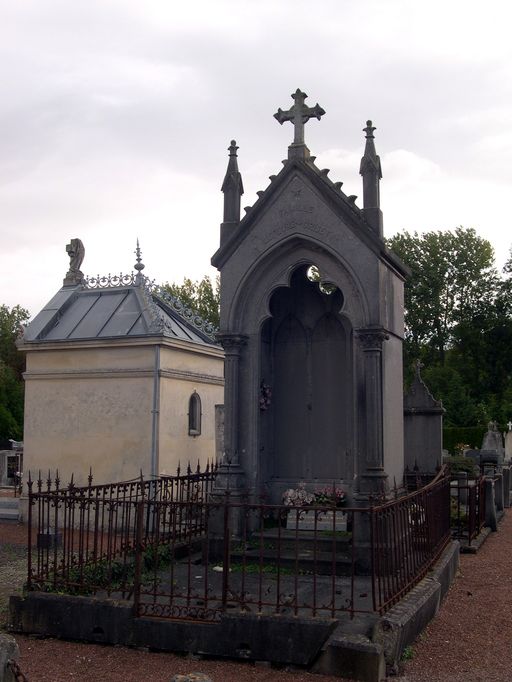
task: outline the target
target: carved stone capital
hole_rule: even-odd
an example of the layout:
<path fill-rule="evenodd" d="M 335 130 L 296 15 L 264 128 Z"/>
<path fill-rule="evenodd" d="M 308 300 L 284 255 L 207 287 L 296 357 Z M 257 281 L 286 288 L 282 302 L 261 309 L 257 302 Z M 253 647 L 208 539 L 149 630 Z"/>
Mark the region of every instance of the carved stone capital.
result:
<path fill-rule="evenodd" d="M 227 354 L 234 355 L 239 354 L 241 348 L 247 344 L 248 337 L 244 335 L 239 334 L 223 333 L 216 334 L 216 339 L 221 345 Z"/>
<path fill-rule="evenodd" d="M 356 330 L 356 335 L 364 352 L 373 351 L 382 351 L 383 342 L 389 338 L 389 334 L 381 327 L 367 327 Z"/>

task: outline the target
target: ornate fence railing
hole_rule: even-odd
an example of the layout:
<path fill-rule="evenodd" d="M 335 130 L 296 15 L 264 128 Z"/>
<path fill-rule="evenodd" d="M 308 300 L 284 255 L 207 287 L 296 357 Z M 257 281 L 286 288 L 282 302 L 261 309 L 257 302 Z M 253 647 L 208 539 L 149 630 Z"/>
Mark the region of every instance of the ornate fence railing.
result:
<path fill-rule="evenodd" d="M 450 503 L 450 513 L 452 533 L 453 538 L 460 540 L 470 546 L 479 534 L 485 524 L 485 508 L 486 504 L 485 493 L 485 476 L 480 475 L 475 478 L 459 477 L 452 479 Z"/>
<path fill-rule="evenodd" d="M 193 505 L 197 499 L 207 499 L 216 474 L 216 466 L 208 463 L 204 472 L 198 466 L 194 472 L 189 465 L 183 473 L 179 467 L 176 476 L 162 476 L 157 479 L 146 480 L 141 477 L 131 481 L 105 485 L 93 485 L 92 473 L 88 478 L 88 486 L 74 486 L 73 479 L 67 487 L 61 487 L 58 473 L 53 481 L 49 475 L 45 482 L 40 475 L 36 481 L 28 480 L 28 545 L 36 548 L 34 556 L 29 552 L 27 585 L 29 589 L 86 591 L 93 592 L 103 589 L 109 593 L 117 591 L 124 595 L 132 591 L 137 533 L 143 528 L 143 544 L 148 546 L 155 542 L 161 542 L 171 533 L 184 526 L 181 519 L 173 525 L 167 517 L 156 520 L 154 504 L 159 503 Z M 136 512 L 143 504 L 144 517 L 139 519 Z M 201 533 L 202 529 L 197 525 L 194 532 Z"/>
<path fill-rule="evenodd" d="M 395 603 L 420 580 L 424 577 L 433 564 L 437 560 L 451 538 L 450 515 L 450 480 L 443 469 L 431 483 L 403 497 L 373 509 L 372 538 L 372 548 L 374 555 L 374 588 L 377 594 L 376 601 L 381 612 L 386 610 Z"/>
<path fill-rule="evenodd" d="M 241 500 L 228 492 L 220 496 L 212 496 L 215 467 L 150 481 L 132 481 L 111 486 L 92 486 L 60 488 L 58 483 L 38 481 L 29 485 L 29 543 L 37 536 L 35 559 L 29 558 L 28 589 L 114 596 L 133 599 L 136 615 L 218 621 L 225 612 L 272 614 L 332 618 L 359 613 L 383 613 L 424 576 L 450 540 L 450 479 L 441 474 L 424 488 L 391 501 L 362 507 L 338 508 L 327 505 L 304 507 L 266 504 Z"/>

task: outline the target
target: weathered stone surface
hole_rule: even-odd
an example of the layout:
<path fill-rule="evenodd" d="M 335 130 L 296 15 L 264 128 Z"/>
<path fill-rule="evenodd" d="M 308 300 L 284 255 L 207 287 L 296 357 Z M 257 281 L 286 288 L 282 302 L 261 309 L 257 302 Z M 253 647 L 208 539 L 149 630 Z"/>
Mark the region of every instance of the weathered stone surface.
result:
<path fill-rule="evenodd" d="M 0 632 L 0 682 L 14 682 L 15 679 L 8 665 L 9 659 L 17 660 L 19 657 L 19 649 L 14 637 Z"/>
<path fill-rule="evenodd" d="M 505 451 L 503 444 L 503 438 L 501 432 L 498 430 L 496 422 L 491 421 L 488 425 L 488 430 L 484 436 L 481 449 L 483 451 L 495 451 L 500 456 L 502 462 Z"/>
<path fill-rule="evenodd" d="M 485 487 L 485 524 L 490 527 L 492 531 L 498 531 L 497 521 L 494 480 L 491 478 L 486 478 L 484 483 Z"/>
<path fill-rule="evenodd" d="M 314 673 L 347 677 L 366 682 L 379 682 L 385 679 L 385 660 L 382 645 L 371 641 L 363 635 L 348 635 L 337 631 L 332 635 L 313 667 Z"/>
<path fill-rule="evenodd" d="M 404 397 L 404 444 L 405 466 L 410 470 L 414 470 L 423 473 L 434 473 L 437 467 L 441 464 L 442 452 L 442 430 L 444 410 L 441 401 L 436 400 L 432 395 L 422 379 L 420 371 L 420 364 L 418 363 L 416 369 L 416 373 L 412 383 Z"/>
<path fill-rule="evenodd" d="M 505 436 L 505 455 L 507 459 L 511 459 L 512 457 L 512 431 L 508 431 Z"/>
<path fill-rule="evenodd" d="M 209 676 L 204 673 L 200 672 L 193 672 L 185 674 L 177 674 L 172 677 L 170 682 L 213 682 Z"/>
<path fill-rule="evenodd" d="M 393 668 L 397 669 L 400 658 L 405 647 L 413 642 L 436 614 L 440 604 L 447 592 L 457 570 L 459 557 L 459 542 L 452 542 L 447 548 L 431 573 L 415 587 L 396 605 L 389 610 L 378 622 L 375 628 L 373 640 L 382 645 L 387 665 Z"/>

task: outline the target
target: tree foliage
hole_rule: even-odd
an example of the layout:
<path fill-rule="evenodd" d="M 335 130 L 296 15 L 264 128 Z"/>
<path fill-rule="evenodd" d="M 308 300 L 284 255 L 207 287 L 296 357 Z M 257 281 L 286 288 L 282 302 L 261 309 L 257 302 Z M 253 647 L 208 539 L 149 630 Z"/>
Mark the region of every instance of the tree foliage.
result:
<path fill-rule="evenodd" d="M 457 328 L 488 308 L 494 300 L 498 276 L 494 263 L 494 253 L 490 243 L 476 235 L 475 230 L 459 227 L 454 231 L 418 233 L 411 234 L 407 232 L 396 235 L 389 240 L 389 247 L 411 268 L 411 278 L 406 282 L 405 297 L 406 348 L 409 356 L 422 357 L 427 361 L 444 364 L 446 351 L 453 343 Z"/>
<path fill-rule="evenodd" d="M 206 275 L 200 280 L 194 281 L 185 277 L 182 284 L 170 283 L 165 284 L 161 287 L 177 298 L 184 304 L 196 312 L 205 320 L 209 322 L 218 328 L 220 321 L 220 280 L 218 275 L 213 283 L 211 278 Z"/>
<path fill-rule="evenodd" d="M 23 325 L 29 318 L 29 312 L 18 305 L 10 309 L 5 305 L 0 305 L 0 438 L 5 439 L 11 438 L 18 440 L 22 438 L 23 432 L 23 407 L 24 395 L 22 375 L 24 370 L 25 360 L 24 354 L 18 351 L 16 345 L 16 339 L 22 331 Z"/>
<path fill-rule="evenodd" d="M 442 400 L 446 410 L 445 423 L 451 426 L 467 427 L 485 423 L 492 418 L 504 424 L 512 415 L 512 391 L 509 387 L 512 379 L 512 252 L 501 278 L 495 266 L 493 250 L 489 242 L 476 234 L 475 230 L 459 227 L 455 231 L 399 234 L 389 240 L 389 246 L 411 268 L 411 276 L 405 287 L 405 312 L 406 334 L 404 346 L 405 375 L 409 378 L 412 361 L 419 357 L 425 365 L 423 375 L 433 394 Z"/>

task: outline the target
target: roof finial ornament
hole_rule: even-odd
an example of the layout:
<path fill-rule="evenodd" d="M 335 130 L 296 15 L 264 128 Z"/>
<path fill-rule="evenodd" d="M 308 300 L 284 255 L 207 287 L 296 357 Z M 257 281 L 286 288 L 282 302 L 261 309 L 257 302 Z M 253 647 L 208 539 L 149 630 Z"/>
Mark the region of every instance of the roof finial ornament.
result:
<path fill-rule="evenodd" d="M 238 147 L 235 140 L 231 140 L 230 145 L 228 148 L 229 154 L 228 165 L 221 189 L 224 195 L 224 204 L 223 221 L 221 225 L 221 244 L 231 235 L 238 225 L 240 221 L 240 209 L 241 197 L 244 192 L 242 178 L 238 168 L 237 155 Z"/>
<path fill-rule="evenodd" d="M 366 134 L 366 139 L 370 139 L 368 138 L 374 139 L 374 135 L 373 133 L 376 129 L 376 127 L 372 125 L 372 121 L 367 119 L 366 126 L 363 130 Z"/>
<path fill-rule="evenodd" d="M 75 286 L 82 283 L 84 280 L 84 276 L 80 269 L 82 263 L 85 255 L 85 249 L 81 240 L 77 238 L 73 238 L 66 246 L 66 251 L 69 255 L 70 261 L 69 269 L 63 282 L 63 286 Z"/>
<path fill-rule="evenodd" d="M 136 263 L 133 268 L 137 271 L 136 279 L 139 283 L 142 277 L 141 271 L 146 267 L 142 262 L 140 245 L 139 244 L 139 240 L 137 237 L 137 244 L 135 252 L 136 258 Z"/>
<path fill-rule="evenodd" d="M 283 111 L 280 107 L 274 116 L 281 125 L 286 121 L 293 121 L 294 129 L 294 141 L 289 147 L 288 159 L 294 158 L 305 159 L 309 158 L 309 150 L 305 144 L 304 135 L 304 125 L 309 119 L 314 117 L 319 120 L 325 114 L 325 110 L 317 103 L 314 107 L 309 107 L 305 105 L 305 101 L 307 94 L 298 89 L 291 95 L 294 100 L 294 105 L 287 111 Z"/>
<path fill-rule="evenodd" d="M 360 173 L 363 179 L 363 210 L 366 220 L 381 239 L 383 235 L 383 224 L 382 213 L 380 209 L 380 181 L 382 174 L 380 159 L 376 152 L 374 140 L 375 139 L 374 132 L 376 129 L 371 120 L 366 120 L 366 126 L 363 130 L 366 138 L 364 154 L 361 160 L 360 169 Z"/>

